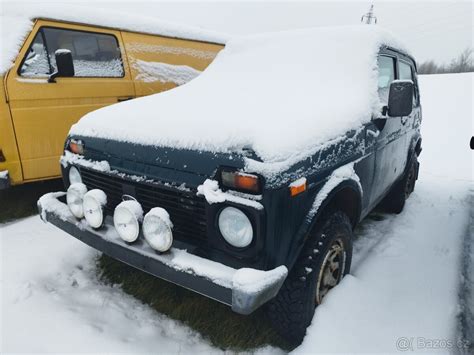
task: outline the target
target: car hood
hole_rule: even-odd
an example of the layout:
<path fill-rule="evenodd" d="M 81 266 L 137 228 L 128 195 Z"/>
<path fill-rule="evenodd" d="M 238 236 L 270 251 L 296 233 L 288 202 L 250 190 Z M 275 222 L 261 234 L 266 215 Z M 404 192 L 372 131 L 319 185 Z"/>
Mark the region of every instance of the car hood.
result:
<path fill-rule="evenodd" d="M 111 169 L 126 174 L 176 184 L 184 183 L 190 187 L 196 187 L 201 184 L 208 178 L 214 178 L 219 168 L 224 167 L 239 169 L 245 169 L 245 158 L 250 156 L 254 157 L 253 152 L 245 150 L 226 153 L 214 153 L 210 152 L 141 145 L 97 138 L 75 136 L 72 138 L 81 140 L 84 144 L 84 158 L 95 161 L 107 161 Z"/>

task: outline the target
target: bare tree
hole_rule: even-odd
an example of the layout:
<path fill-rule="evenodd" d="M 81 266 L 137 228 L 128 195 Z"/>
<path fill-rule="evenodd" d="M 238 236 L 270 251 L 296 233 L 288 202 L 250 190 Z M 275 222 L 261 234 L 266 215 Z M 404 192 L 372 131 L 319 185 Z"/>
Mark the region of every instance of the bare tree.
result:
<path fill-rule="evenodd" d="M 419 64 L 418 67 L 418 74 L 430 74 L 453 73 L 474 72 L 474 66 L 472 52 L 473 54 L 473 50 L 470 46 L 469 48 L 467 48 L 454 59 L 453 59 L 449 65 L 437 64 L 434 60 L 430 60 Z"/>
<path fill-rule="evenodd" d="M 430 60 L 419 64 L 418 69 L 418 73 L 421 74 L 434 74 L 439 72 L 439 68 L 437 64 L 432 60 Z"/>
<path fill-rule="evenodd" d="M 451 62 L 450 67 L 450 71 L 453 72 L 463 73 L 464 72 L 470 72 L 474 69 L 472 57 L 472 48 L 466 48 L 458 57 Z"/>

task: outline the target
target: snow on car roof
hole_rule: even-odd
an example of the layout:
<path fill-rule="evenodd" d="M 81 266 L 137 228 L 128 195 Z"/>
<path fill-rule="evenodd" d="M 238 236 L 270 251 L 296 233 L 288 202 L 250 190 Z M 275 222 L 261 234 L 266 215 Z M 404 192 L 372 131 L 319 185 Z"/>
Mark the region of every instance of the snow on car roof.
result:
<path fill-rule="evenodd" d="M 377 26 L 360 25 L 352 27 L 326 27 L 247 36 L 230 39 L 211 65 L 199 76 L 187 84 L 166 92 L 107 107 L 88 114 L 72 127 L 71 134 L 98 137 L 141 144 L 218 152 L 228 152 L 251 147 L 264 163 L 276 164 L 283 168 L 288 165 L 280 162 L 294 163 L 304 155 L 309 156 L 322 144 L 362 125 L 371 119 L 372 114 L 380 111 L 380 102 L 377 93 L 377 54 L 381 46 L 401 47 L 391 35 Z"/>
<path fill-rule="evenodd" d="M 17 55 L 24 41 L 34 24 L 34 20 L 39 18 L 77 23 L 125 30 L 144 33 L 155 34 L 170 37 L 224 44 L 229 39 L 227 35 L 198 28 L 161 20 L 152 16 L 139 16 L 128 13 L 90 8 L 63 4 L 61 6 L 42 4 L 40 6 L 31 4 L 21 6 L 17 3 L 6 3 L 1 5 L 0 14 L 0 75 L 4 74 L 11 66 Z"/>

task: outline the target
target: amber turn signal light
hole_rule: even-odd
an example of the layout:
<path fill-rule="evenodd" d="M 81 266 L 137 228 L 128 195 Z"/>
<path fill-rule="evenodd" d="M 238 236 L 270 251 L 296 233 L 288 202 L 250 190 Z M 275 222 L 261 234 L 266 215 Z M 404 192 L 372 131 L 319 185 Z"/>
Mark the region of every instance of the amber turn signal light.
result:
<path fill-rule="evenodd" d="M 290 193 L 291 196 L 293 197 L 305 191 L 306 191 L 307 183 L 306 178 L 302 178 L 293 182 L 289 185 Z"/>
<path fill-rule="evenodd" d="M 260 186 L 259 177 L 255 175 L 237 172 L 226 171 L 222 171 L 221 178 L 222 176 L 222 182 L 224 186 L 235 189 L 245 191 L 256 193 L 260 192 Z"/>
<path fill-rule="evenodd" d="M 84 151 L 84 146 L 81 140 L 71 140 L 69 144 L 69 150 L 72 152 L 76 154 L 83 155 Z"/>

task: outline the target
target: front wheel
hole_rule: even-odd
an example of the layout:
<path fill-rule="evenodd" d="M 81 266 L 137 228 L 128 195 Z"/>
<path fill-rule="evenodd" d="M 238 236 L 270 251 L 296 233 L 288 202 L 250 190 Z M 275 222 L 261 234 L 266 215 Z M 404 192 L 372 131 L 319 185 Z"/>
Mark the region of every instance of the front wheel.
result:
<path fill-rule="evenodd" d="M 300 344 L 313 317 L 316 307 L 322 302 L 330 290 L 336 286 L 349 271 L 352 257 L 352 228 L 349 218 L 343 213 L 338 211 L 325 218 L 306 243 L 299 257 L 275 299 L 269 302 L 267 310 L 273 326 L 278 333 L 294 345 Z"/>

